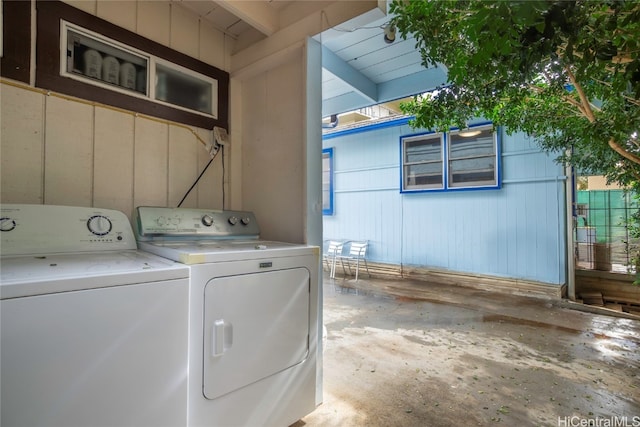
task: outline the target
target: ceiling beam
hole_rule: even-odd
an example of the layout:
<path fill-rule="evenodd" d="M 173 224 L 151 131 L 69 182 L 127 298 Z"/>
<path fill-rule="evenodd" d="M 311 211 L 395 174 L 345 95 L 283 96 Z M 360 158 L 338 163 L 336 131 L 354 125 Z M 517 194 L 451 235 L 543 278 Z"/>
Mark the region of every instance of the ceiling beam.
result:
<path fill-rule="evenodd" d="M 364 75 L 340 58 L 329 49 L 323 46 L 322 49 L 322 67 L 349 85 L 363 97 L 373 103 L 377 102 L 378 96 L 378 92 L 376 84 Z"/>
<path fill-rule="evenodd" d="M 385 102 L 414 95 L 420 93 L 430 91 L 435 89 L 439 86 L 447 83 L 447 74 L 443 67 L 434 67 L 415 73 L 379 84 L 378 87 L 379 98 L 380 102 Z"/>
<path fill-rule="evenodd" d="M 260 1 L 217 0 L 216 1 L 220 6 L 240 19 L 246 22 L 266 36 L 270 36 L 279 30 L 279 25 L 278 12 L 269 6 L 266 2 Z"/>
<path fill-rule="evenodd" d="M 244 49 L 232 55 L 231 62 L 231 77 L 243 79 L 253 76 L 262 69 L 260 65 L 264 59 L 275 54 L 281 50 L 305 43 L 306 38 L 318 34 L 326 29 L 327 20 L 333 25 L 339 25 L 378 6 L 376 0 L 358 0 L 354 1 L 340 0 L 331 3 L 320 11 L 315 12 L 281 29 L 269 37 L 251 45 Z M 236 5 L 244 1 L 225 0 Z"/>

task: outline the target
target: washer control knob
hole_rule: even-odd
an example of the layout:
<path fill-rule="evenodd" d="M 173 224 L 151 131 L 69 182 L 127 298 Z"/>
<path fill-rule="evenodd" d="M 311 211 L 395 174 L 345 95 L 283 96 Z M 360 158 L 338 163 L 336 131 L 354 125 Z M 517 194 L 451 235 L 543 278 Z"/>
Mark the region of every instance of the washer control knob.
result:
<path fill-rule="evenodd" d="M 161 216 L 156 219 L 156 223 L 160 226 L 162 226 L 166 224 L 167 222 L 166 218 Z"/>
<path fill-rule="evenodd" d="M 16 224 L 15 220 L 12 219 L 7 217 L 3 217 L 1 218 L 0 219 L 0 231 L 4 232 L 6 231 L 10 231 L 16 228 Z"/>
<path fill-rule="evenodd" d="M 211 215 L 205 214 L 201 219 L 202 224 L 207 227 L 209 227 L 213 225 L 214 221 L 213 217 Z"/>
<path fill-rule="evenodd" d="M 242 225 L 246 226 L 247 225 L 251 222 L 251 221 L 250 217 L 243 217 L 241 220 Z"/>
<path fill-rule="evenodd" d="M 228 220 L 229 224 L 234 225 L 236 225 L 238 221 L 238 218 L 234 216 L 230 216 Z"/>
<path fill-rule="evenodd" d="M 112 223 L 110 219 L 105 216 L 101 215 L 94 215 L 87 220 L 87 226 L 90 232 L 98 236 L 103 236 L 108 234 L 112 229 Z"/>

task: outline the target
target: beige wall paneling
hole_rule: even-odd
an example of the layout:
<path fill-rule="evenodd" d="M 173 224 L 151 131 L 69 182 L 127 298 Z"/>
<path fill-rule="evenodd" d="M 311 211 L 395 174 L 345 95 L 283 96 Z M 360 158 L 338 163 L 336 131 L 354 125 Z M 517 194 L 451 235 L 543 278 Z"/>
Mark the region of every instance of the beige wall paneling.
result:
<path fill-rule="evenodd" d="M 292 60 L 248 81 L 243 90 L 243 115 L 252 119 L 244 121 L 243 136 L 243 207 L 255 211 L 260 224 L 263 238 L 293 242 L 304 242 L 304 217 L 301 213 L 306 205 L 303 188 L 305 181 L 304 174 L 306 161 L 303 148 L 304 134 L 304 122 L 303 117 L 304 107 L 302 55 L 300 51 Z"/>
<path fill-rule="evenodd" d="M 168 184 L 168 125 L 147 119 L 139 117 L 135 119 L 134 190 L 133 207 L 144 206 L 167 206 Z"/>
<path fill-rule="evenodd" d="M 93 156 L 93 121 L 94 107 L 77 102 L 65 100 L 54 96 L 48 96 L 46 100 L 45 131 L 45 161 L 44 172 L 45 176 L 44 203 L 77 206 L 92 206 Z"/>
<path fill-rule="evenodd" d="M 263 173 L 262 158 L 262 146 L 266 144 L 266 134 L 261 130 L 266 128 L 266 114 L 264 109 L 266 104 L 265 95 L 265 77 L 263 75 L 242 82 L 242 110 L 241 117 L 243 117 L 242 126 L 241 184 L 242 209 L 251 210 L 260 215 L 257 209 L 263 201 L 258 198 L 264 189 L 255 187 L 256 174 Z M 263 220 L 259 215 L 258 219 L 261 225 Z M 234 154 L 237 147 L 233 146 Z M 252 118 L 246 121 L 248 117 Z"/>
<path fill-rule="evenodd" d="M 230 78 L 230 126 L 229 143 L 225 150 L 225 166 L 227 177 L 227 189 L 225 201 L 226 205 L 225 207 L 229 209 L 239 210 L 243 209 L 242 202 L 242 173 L 243 157 L 242 155 L 244 122 L 243 117 L 243 96 L 244 92 L 243 85 L 245 83 L 237 79 Z M 252 102 L 254 99 L 248 99 L 247 102 Z"/>
<path fill-rule="evenodd" d="M 227 45 L 226 37 L 223 32 L 219 31 L 203 20 L 200 20 L 199 50 L 198 54 L 198 58 L 202 61 L 223 70 L 228 71 L 229 69 L 228 65 L 229 63 L 230 51 Z"/>
<path fill-rule="evenodd" d="M 176 207 L 186 193 L 194 182 L 199 173 L 198 168 L 198 151 L 203 149 L 201 144 L 189 130 L 176 126 L 169 126 L 169 182 L 168 203 L 170 207 Z M 195 187 L 182 204 L 182 207 L 198 207 L 197 195 L 198 194 Z"/>
<path fill-rule="evenodd" d="M 136 14 L 137 10 L 136 6 L 138 2 L 130 0 L 99 0 L 97 3 L 97 16 L 114 24 L 133 32 L 136 30 Z"/>
<path fill-rule="evenodd" d="M 134 164 L 133 160 L 134 154 L 134 119 L 132 115 L 104 108 L 97 107 L 95 111 L 94 150 L 94 177 L 93 206 L 119 210 L 130 216 L 133 208 L 133 170 Z"/>
<path fill-rule="evenodd" d="M 96 15 L 97 11 L 97 0 L 63 0 L 63 2 L 68 4 L 76 8 L 93 15 Z"/>
<path fill-rule="evenodd" d="M 171 12 L 169 2 L 163 1 L 137 1 L 137 33 L 158 43 L 169 46 L 170 38 Z"/>
<path fill-rule="evenodd" d="M 175 3 L 171 5 L 171 23 L 170 46 L 171 48 L 194 58 L 198 59 L 199 49 L 199 29 L 200 23 L 197 15 Z"/>
<path fill-rule="evenodd" d="M 43 163 L 44 137 L 43 132 L 44 120 L 44 95 L 26 90 L 2 84 L 0 100 L 0 156 L 1 160 L 0 173 L 0 203 L 30 203 L 39 204 L 43 203 Z"/>
<path fill-rule="evenodd" d="M 221 188 L 222 182 L 222 166 L 221 168 L 222 155 L 220 151 L 215 158 L 194 189 L 197 193 L 198 207 L 209 209 L 222 209 L 222 192 Z M 201 143 L 197 151 L 198 161 L 198 175 L 202 172 L 211 158 L 208 152 Z M 205 141 L 213 140 L 212 132 L 204 129 L 197 129 L 198 136 Z"/>

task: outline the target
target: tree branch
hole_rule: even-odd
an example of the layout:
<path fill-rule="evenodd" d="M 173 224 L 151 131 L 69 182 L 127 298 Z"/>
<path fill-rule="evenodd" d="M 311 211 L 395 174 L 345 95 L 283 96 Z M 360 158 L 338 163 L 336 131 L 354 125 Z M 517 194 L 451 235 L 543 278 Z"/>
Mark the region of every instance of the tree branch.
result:
<path fill-rule="evenodd" d="M 626 150 L 617 143 L 614 139 L 609 139 L 608 144 L 612 149 L 623 157 L 634 163 L 640 165 L 640 156 L 637 155 Z"/>
<path fill-rule="evenodd" d="M 581 100 L 581 110 L 584 111 L 586 117 L 590 123 L 594 123 L 596 119 L 588 99 L 581 85 L 577 82 L 575 77 L 568 66 L 565 66 L 565 69 Z M 640 156 L 630 152 L 621 146 L 612 138 L 608 142 L 609 147 L 621 156 L 634 163 L 640 165 Z"/>
<path fill-rule="evenodd" d="M 581 85 L 577 81 L 569 66 L 565 65 L 565 70 L 571 82 L 575 88 L 580 98 L 581 102 L 581 109 L 590 123 L 594 123 L 596 120 L 595 116 L 591 107 L 591 105 Z"/>

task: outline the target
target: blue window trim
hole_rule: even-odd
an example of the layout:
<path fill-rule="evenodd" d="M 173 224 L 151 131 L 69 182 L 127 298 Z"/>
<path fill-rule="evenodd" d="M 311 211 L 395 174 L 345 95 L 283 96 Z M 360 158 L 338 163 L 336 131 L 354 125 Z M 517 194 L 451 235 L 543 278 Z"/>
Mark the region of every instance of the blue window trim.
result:
<path fill-rule="evenodd" d="M 333 169 L 334 171 L 333 162 L 333 147 L 330 148 L 326 148 L 322 150 L 322 155 L 328 154 L 329 162 L 329 172 L 330 170 L 329 179 L 329 208 L 322 210 L 323 215 L 334 215 L 334 176 Z M 324 207 L 324 200 L 323 205 Z"/>
<path fill-rule="evenodd" d="M 502 131 L 501 127 L 495 128 L 496 146 L 496 185 L 491 185 L 460 187 L 449 187 L 449 179 L 448 174 L 449 162 L 448 149 L 449 133 L 460 130 L 457 128 L 451 128 L 449 132 L 444 133 L 442 139 L 443 143 L 442 147 L 443 151 L 443 187 L 439 188 L 431 188 L 409 189 L 404 189 L 404 162 L 403 139 L 423 135 L 432 135 L 437 133 L 433 131 L 430 131 L 404 135 L 399 136 L 400 160 L 400 193 L 408 194 L 419 193 L 468 191 L 495 190 L 502 188 L 502 166 L 501 161 Z M 481 127 L 485 127 L 493 122 L 481 122 L 468 127 L 471 129 Z"/>

